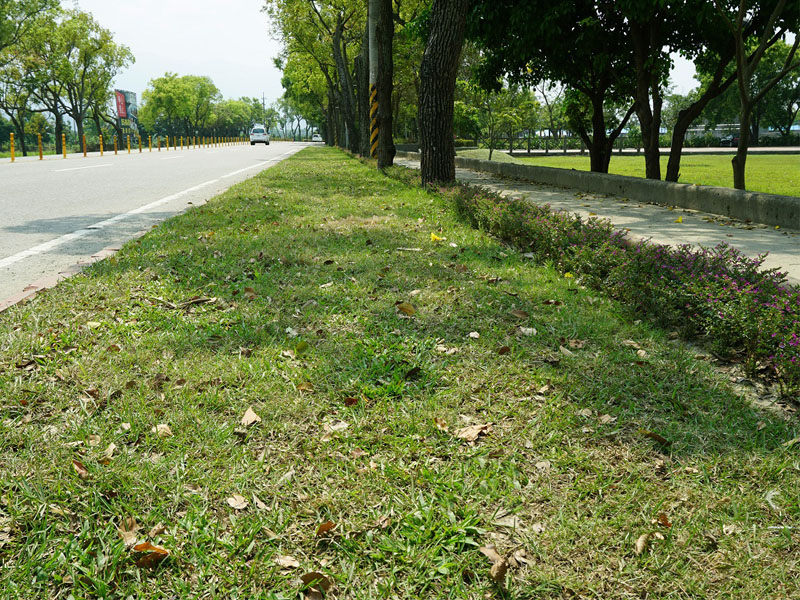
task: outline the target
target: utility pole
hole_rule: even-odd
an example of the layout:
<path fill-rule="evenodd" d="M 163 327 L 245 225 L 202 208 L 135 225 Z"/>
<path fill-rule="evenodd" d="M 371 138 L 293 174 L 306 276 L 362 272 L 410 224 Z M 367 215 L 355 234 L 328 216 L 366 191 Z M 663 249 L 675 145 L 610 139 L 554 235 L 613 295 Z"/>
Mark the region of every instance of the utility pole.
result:
<path fill-rule="evenodd" d="M 369 0 L 368 7 L 368 32 L 369 54 L 369 105 L 370 127 L 370 156 L 377 159 L 379 129 L 378 131 L 378 112 L 377 89 L 378 67 L 378 54 L 376 33 L 379 5 L 379 0 Z"/>
<path fill-rule="evenodd" d="M 262 121 L 266 129 L 267 126 L 266 119 L 265 96 L 264 91 L 263 93 L 262 91 Z"/>

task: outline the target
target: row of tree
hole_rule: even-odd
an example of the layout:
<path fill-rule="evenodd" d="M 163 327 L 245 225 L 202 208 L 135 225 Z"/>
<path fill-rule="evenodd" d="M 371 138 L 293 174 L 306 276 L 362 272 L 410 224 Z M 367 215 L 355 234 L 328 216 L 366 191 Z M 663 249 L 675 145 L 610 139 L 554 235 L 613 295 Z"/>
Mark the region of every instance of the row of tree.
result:
<path fill-rule="evenodd" d="M 453 118 L 462 132 L 477 124 L 480 113 L 483 129 L 529 130 L 544 117 L 552 134 L 566 128 L 578 134 L 590 152 L 592 170 L 607 172 L 615 140 L 635 123 L 644 151 L 647 178 L 661 179 L 659 140 L 665 123 L 671 127 L 671 149 L 665 179 L 678 181 L 681 155 L 687 131 L 703 113 L 731 116 L 719 107 L 734 107 L 740 128 L 739 145 L 733 164 L 735 187 L 744 188 L 746 158 L 751 136 L 766 114 L 764 97 L 774 89 L 773 97 L 796 92 L 797 84 L 782 85 L 800 68 L 797 35 L 793 41 L 787 34 L 799 31 L 800 3 L 785 0 L 392 0 L 372 0 L 380 18 L 388 14 L 391 32 L 378 37 L 378 47 L 390 45 L 388 70 L 392 75 L 386 101 L 381 101 L 381 132 L 394 134 L 412 131 L 419 133 L 425 181 L 453 178 Z M 327 141 L 366 155 L 368 148 L 368 87 L 367 0 L 266 0 L 265 7 L 285 51 L 278 64 L 283 68 L 284 99 L 322 125 Z M 673 52 L 693 61 L 704 82 L 696 92 L 682 97 L 669 94 L 668 79 Z M 791 127 L 798 104 L 784 97 L 782 127 Z M 561 98 L 551 90 L 564 89 Z"/>

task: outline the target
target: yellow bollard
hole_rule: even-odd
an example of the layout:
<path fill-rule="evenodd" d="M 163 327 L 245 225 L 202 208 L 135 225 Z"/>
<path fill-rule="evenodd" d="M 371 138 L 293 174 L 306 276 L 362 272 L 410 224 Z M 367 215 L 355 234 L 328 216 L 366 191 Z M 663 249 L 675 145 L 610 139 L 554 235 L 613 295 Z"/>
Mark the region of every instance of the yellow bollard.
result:
<path fill-rule="evenodd" d="M 159 153 L 161 150 L 161 136 L 159 136 L 157 140 L 157 149 Z"/>
<path fill-rule="evenodd" d="M 143 149 L 142 147 L 142 143 L 141 136 L 137 134 L 137 138 L 138 142 L 139 153 L 142 153 Z"/>
<path fill-rule="evenodd" d="M 151 137 L 152 136 L 148 135 L 148 144 L 149 152 L 152 152 L 152 142 Z"/>
<path fill-rule="evenodd" d="M 166 151 L 169 151 L 169 137 L 167 134 L 165 141 L 165 147 Z"/>
<path fill-rule="evenodd" d="M 102 157 L 104 153 L 104 149 L 103 136 L 102 134 L 99 134 L 99 140 L 100 156 Z"/>
<path fill-rule="evenodd" d="M 118 144 L 117 137 L 118 136 L 114 135 L 114 154 L 117 155 L 118 153 Z"/>
<path fill-rule="evenodd" d="M 84 133 L 82 136 L 82 138 L 83 156 L 86 157 L 87 156 L 86 137 Z"/>
<path fill-rule="evenodd" d="M 180 145 L 182 150 L 184 149 L 183 138 L 183 136 L 180 136 Z"/>
<path fill-rule="evenodd" d="M 126 136 L 127 144 L 127 151 L 129 155 L 131 151 L 130 139 L 130 135 L 128 135 Z"/>
<path fill-rule="evenodd" d="M 67 153 L 66 138 L 65 134 L 62 133 L 62 148 L 63 158 L 66 159 L 67 157 Z"/>
<path fill-rule="evenodd" d="M 42 138 L 41 134 L 37 134 L 37 142 L 39 155 L 39 159 L 43 161 L 43 155 Z"/>
<path fill-rule="evenodd" d="M 10 158 L 12 163 L 15 162 L 15 148 L 14 133 L 10 133 Z"/>

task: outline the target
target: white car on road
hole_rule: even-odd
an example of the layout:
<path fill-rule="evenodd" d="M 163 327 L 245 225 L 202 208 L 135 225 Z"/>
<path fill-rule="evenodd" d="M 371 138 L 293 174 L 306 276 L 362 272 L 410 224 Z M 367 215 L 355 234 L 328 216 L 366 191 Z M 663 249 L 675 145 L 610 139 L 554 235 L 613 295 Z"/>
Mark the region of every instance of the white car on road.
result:
<path fill-rule="evenodd" d="M 265 145 L 269 145 L 270 141 L 269 135 L 266 129 L 263 125 L 257 125 L 253 127 L 250 133 L 250 141 L 251 145 L 255 145 L 257 143 L 264 143 Z"/>
<path fill-rule="evenodd" d="M 322 142 L 323 140 L 320 134 L 318 133 L 314 133 L 311 138 L 311 141 L 314 142 Z"/>

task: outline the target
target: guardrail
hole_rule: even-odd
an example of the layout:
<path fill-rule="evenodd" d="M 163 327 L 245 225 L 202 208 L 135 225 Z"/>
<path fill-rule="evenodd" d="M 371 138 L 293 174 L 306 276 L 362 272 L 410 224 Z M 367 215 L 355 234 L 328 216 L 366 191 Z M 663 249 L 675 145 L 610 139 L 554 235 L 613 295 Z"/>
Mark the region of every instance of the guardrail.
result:
<path fill-rule="evenodd" d="M 172 136 L 172 144 L 173 150 L 180 150 L 211 148 L 250 144 L 249 139 L 244 137 L 221 136 Z M 119 142 L 124 142 L 128 154 L 132 154 L 132 149 L 138 149 L 139 154 L 144 152 L 144 147 L 141 135 L 133 136 L 136 143 L 132 146 L 132 135 L 127 135 L 124 140 L 118 140 L 117 135 L 113 136 L 113 149 L 116 156 L 119 152 Z M 16 153 L 15 133 L 10 133 L 10 162 L 16 162 Z M 88 156 L 89 151 L 85 134 L 81 140 L 80 150 L 84 158 Z M 41 134 L 37 134 L 37 145 L 39 161 L 44 159 L 42 140 Z M 61 143 L 63 159 L 67 158 L 66 134 L 62 134 Z M 104 156 L 105 148 L 103 135 L 99 135 L 98 142 L 100 156 Z M 153 143 L 152 136 L 147 136 L 147 152 L 153 152 Z M 170 136 L 163 136 L 165 152 L 170 150 Z M 156 151 L 161 152 L 162 136 L 156 136 Z"/>

